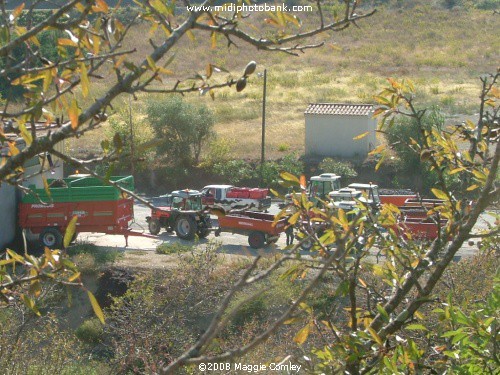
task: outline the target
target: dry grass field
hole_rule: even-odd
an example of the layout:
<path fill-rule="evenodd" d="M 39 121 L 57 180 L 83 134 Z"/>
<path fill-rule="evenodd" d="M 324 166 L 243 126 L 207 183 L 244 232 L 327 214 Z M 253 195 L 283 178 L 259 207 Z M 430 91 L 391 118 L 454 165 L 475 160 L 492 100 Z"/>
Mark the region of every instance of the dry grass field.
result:
<path fill-rule="evenodd" d="M 361 23 L 359 28 L 351 27 L 342 32 L 318 37 L 317 41 L 325 41 L 325 47 L 308 51 L 299 57 L 261 52 L 243 45 L 227 50 L 225 41 L 219 40 L 218 47 L 212 50 L 206 36 L 198 33 L 195 40 L 183 39 L 176 49 L 174 59 L 169 67 L 175 74 L 157 87 L 172 86 L 177 79 L 184 79 L 205 71 L 205 66 L 209 63 L 224 67 L 238 76 L 248 61 L 257 60 L 259 72 L 266 68 L 268 75 L 267 94 L 267 137 L 266 154 L 274 159 L 286 152 L 304 152 L 304 110 L 309 102 L 345 102 L 372 103 L 374 95 L 385 85 L 387 77 L 412 79 L 417 87 L 418 101 L 424 105 L 437 105 L 451 116 L 473 114 L 477 101 L 480 75 L 495 70 L 499 61 L 500 39 L 494 36 L 500 27 L 500 17 L 491 11 L 469 10 L 445 10 L 428 6 L 424 3 L 409 9 L 381 9 L 372 17 Z M 234 156 L 244 158 L 258 158 L 260 154 L 261 114 L 263 81 L 254 74 L 243 92 L 237 93 L 234 88 L 217 91 L 214 102 L 208 95 L 202 97 L 195 95 L 186 96 L 185 100 L 207 104 L 214 112 L 217 119 L 215 130 L 219 136 L 231 140 Z M 150 49 L 144 38 L 148 31 L 143 23 L 132 29 L 127 47 L 137 48 L 136 58 L 138 62 Z M 98 151 L 98 143 L 92 141 L 101 138 L 106 129 L 91 135 L 86 147 L 89 152 Z M 140 95 L 132 110 L 142 112 L 151 95 Z M 106 86 L 106 79 L 93 85 L 96 97 Z M 313 21 L 311 14 L 300 15 L 305 25 Z M 128 105 L 128 99 L 124 98 L 116 107 Z M 218 80 L 224 80 L 228 75 L 220 72 Z M 161 41 L 161 35 L 158 31 L 152 37 Z M 149 126 L 145 121 L 141 126 Z"/>

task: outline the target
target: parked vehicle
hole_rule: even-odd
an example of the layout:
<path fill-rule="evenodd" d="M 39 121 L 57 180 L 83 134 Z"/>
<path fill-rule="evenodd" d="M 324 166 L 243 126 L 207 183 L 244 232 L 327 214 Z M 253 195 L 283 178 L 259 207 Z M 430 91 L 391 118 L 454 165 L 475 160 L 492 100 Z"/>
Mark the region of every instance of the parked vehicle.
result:
<path fill-rule="evenodd" d="M 217 236 L 222 232 L 228 232 L 248 235 L 248 242 L 251 247 L 255 249 L 261 248 L 268 244 L 277 242 L 281 233 L 285 230 L 286 218 L 281 219 L 275 223 L 275 216 L 271 214 L 248 211 L 243 211 L 239 212 L 218 216 L 219 228 L 216 229 L 215 234 Z"/>
<path fill-rule="evenodd" d="M 171 194 L 153 198 L 153 205 L 159 205 L 154 209 L 152 209 L 151 216 L 146 217 L 149 229 L 151 234 L 158 235 L 163 227 L 168 231 L 175 231 L 176 235 L 181 238 L 187 240 L 192 240 L 197 236 L 200 238 L 206 238 L 210 232 L 212 226 L 209 214 L 203 211 L 203 207 L 200 192 L 196 190 L 185 190 L 173 191 Z"/>
<path fill-rule="evenodd" d="M 268 197 L 269 189 L 258 188 L 236 187 L 229 185 L 207 185 L 201 190 L 202 198 L 202 202 L 204 206 L 208 206 L 216 204 L 222 207 L 227 211 L 233 209 L 240 209 L 260 211 L 267 211 L 271 205 L 271 198 Z"/>
<path fill-rule="evenodd" d="M 24 195 L 19 206 L 19 224 L 22 229 L 30 230 L 33 234 L 39 234 L 39 239 L 42 245 L 51 248 L 59 248 L 63 246 L 63 236 L 69 223 L 74 216 L 78 217 L 74 239 L 80 232 L 94 232 L 124 235 L 128 247 L 128 236 L 149 236 L 143 233 L 133 231 L 128 227 L 134 218 L 133 203 L 133 198 L 129 197 L 117 188 L 87 175 L 75 175 L 61 180 L 48 180 L 49 189 L 30 187 L 32 193 Z M 134 191 L 134 182 L 132 176 L 125 177 L 117 176 L 109 179 L 127 190 Z"/>
<path fill-rule="evenodd" d="M 407 237 L 410 233 L 412 237 L 416 239 L 427 240 L 431 241 L 437 238 L 438 232 L 439 227 L 444 227 L 447 223 L 447 219 L 439 219 L 439 226 L 438 226 L 437 220 L 429 217 L 415 217 L 403 216 L 399 222 L 392 228 L 403 237 Z"/>
<path fill-rule="evenodd" d="M 341 176 L 331 173 L 324 173 L 318 176 L 314 176 L 310 178 L 308 185 L 301 193 L 297 193 L 287 194 L 284 206 L 289 203 L 291 203 L 293 197 L 296 197 L 296 199 L 300 199 L 300 195 L 305 192 L 308 197 L 308 199 L 318 205 L 320 201 L 323 201 L 327 199 L 330 192 L 341 189 L 340 182 Z"/>
<path fill-rule="evenodd" d="M 399 207 L 404 205 L 407 200 L 412 199 L 417 199 L 417 194 L 412 191 L 408 189 L 380 189 L 379 192 L 380 200 L 383 205 L 388 203 L 393 204 Z"/>

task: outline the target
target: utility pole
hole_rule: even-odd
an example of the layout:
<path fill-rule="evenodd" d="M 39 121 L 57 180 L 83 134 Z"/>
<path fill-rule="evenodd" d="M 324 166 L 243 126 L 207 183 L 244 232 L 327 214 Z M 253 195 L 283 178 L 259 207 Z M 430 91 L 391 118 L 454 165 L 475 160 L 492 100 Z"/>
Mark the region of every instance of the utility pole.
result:
<path fill-rule="evenodd" d="M 267 75 L 267 69 L 264 69 L 263 78 L 264 78 L 263 91 L 262 117 L 262 130 L 261 151 L 261 166 L 260 164 L 261 172 L 261 183 L 263 186 L 263 173 L 265 158 L 265 127 L 266 101 L 266 97 Z"/>
<path fill-rule="evenodd" d="M 132 117 L 131 97 L 129 95 L 129 117 L 130 137 L 131 157 L 131 173 L 134 178 L 135 176 L 135 152 L 134 137 L 134 133 Z"/>

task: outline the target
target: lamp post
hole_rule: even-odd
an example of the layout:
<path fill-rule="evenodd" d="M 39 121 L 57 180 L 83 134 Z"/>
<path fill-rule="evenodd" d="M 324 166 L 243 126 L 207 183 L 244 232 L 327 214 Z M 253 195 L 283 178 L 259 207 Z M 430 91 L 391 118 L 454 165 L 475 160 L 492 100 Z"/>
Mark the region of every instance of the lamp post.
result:
<path fill-rule="evenodd" d="M 261 183 L 263 186 L 263 171 L 265 159 L 265 123 L 266 117 L 265 119 L 266 109 L 266 97 L 267 75 L 267 69 L 264 69 L 263 75 L 259 74 L 259 76 L 263 76 L 264 82 L 263 87 L 263 91 L 262 114 L 262 119 L 261 152 L 261 160 L 260 165 Z"/>

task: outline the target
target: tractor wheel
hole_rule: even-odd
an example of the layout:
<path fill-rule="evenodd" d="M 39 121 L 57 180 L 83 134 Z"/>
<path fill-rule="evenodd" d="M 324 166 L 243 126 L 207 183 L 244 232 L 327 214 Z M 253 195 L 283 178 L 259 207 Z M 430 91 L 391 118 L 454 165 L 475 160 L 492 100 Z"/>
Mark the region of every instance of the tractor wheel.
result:
<path fill-rule="evenodd" d="M 301 249 L 305 251 L 311 251 L 309 250 L 313 247 L 313 243 L 311 239 L 308 239 L 301 243 Z"/>
<path fill-rule="evenodd" d="M 192 240 L 194 239 L 198 229 L 198 226 L 194 218 L 190 216 L 185 216 L 183 215 L 178 217 L 175 223 L 175 231 L 177 236 L 182 239 L 187 240 Z"/>
<path fill-rule="evenodd" d="M 46 228 L 40 233 L 39 238 L 40 241 L 43 246 L 47 247 L 52 249 L 61 248 L 63 244 L 63 238 L 60 232 L 57 228 L 52 228 L 48 227 L 50 228 Z"/>
<path fill-rule="evenodd" d="M 272 244 L 276 244 L 278 242 L 279 238 L 279 236 L 275 237 L 271 237 L 271 239 L 270 239 L 266 242 L 268 245 Z"/>
<path fill-rule="evenodd" d="M 265 236 L 262 232 L 254 231 L 249 234 L 248 241 L 249 245 L 254 249 L 258 249 L 264 247 L 266 241 Z"/>
<path fill-rule="evenodd" d="M 161 230 L 161 226 L 160 221 L 156 218 L 151 218 L 148 223 L 149 230 L 152 235 L 158 235 Z"/>
<path fill-rule="evenodd" d="M 201 240 L 201 238 L 205 238 L 210 234 L 210 230 L 207 228 L 200 228 L 198 231 L 198 236 Z"/>

